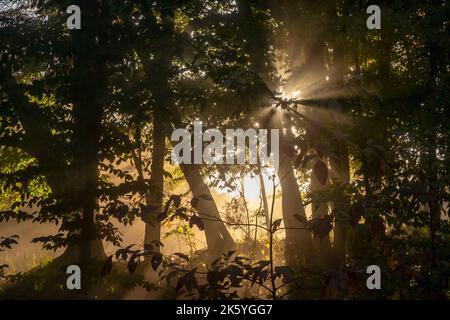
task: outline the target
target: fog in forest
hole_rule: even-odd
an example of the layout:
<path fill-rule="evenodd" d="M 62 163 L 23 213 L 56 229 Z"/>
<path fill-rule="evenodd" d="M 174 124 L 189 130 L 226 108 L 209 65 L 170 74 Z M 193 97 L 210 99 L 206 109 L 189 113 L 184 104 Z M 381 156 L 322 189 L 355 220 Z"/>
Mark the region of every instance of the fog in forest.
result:
<path fill-rule="evenodd" d="M 27 1 L 5 0 L 0 3 L 0 299 L 37 299 L 298 300 L 359 300 L 448 299 L 450 295 L 450 232 L 449 213 L 450 191 L 450 143 L 448 1 L 380 1 L 377 5 L 367 1 L 247 0 L 119 0 Z"/>

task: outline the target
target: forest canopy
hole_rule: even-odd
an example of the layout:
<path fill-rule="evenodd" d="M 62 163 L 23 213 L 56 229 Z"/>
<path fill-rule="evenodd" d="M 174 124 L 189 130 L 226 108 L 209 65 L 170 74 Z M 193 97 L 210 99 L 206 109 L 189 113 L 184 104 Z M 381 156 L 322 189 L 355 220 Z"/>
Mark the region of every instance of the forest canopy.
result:
<path fill-rule="evenodd" d="M 47 0 L 27 1 L 6 0 L 0 1 L 0 297 L 8 299 L 26 298 L 169 299 L 448 299 L 450 295 L 450 235 L 449 212 L 450 191 L 449 8 L 448 1 L 407 1 L 209 0 Z M 218 133 L 241 129 L 249 135 L 240 141 L 249 143 L 229 156 L 248 161 L 252 156 L 252 132 L 277 132 L 277 140 L 265 139 L 267 148 L 278 156 L 277 165 L 250 161 L 235 163 L 177 163 L 170 160 L 177 143 L 171 136 L 177 129 L 190 134 L 185 156 L 195 156 L 195 123 L 204 127 L 198 150 L 207 146 L 206 131 Z M 53 255 L 20 271 L 7 258 L 29 245 L 22 240 L 32 233 L 30 241 Z M 367 8 L 375 3 L 381 10 L 380 28 L 369 29 Z M 75 265 L 82 271 L 81 282 L 69 284 L 67 267 Z M 381 284 L 369 285 L 368 267 L 381 272 Z M 225 143 L 214 152 L 221 154 Z"/>

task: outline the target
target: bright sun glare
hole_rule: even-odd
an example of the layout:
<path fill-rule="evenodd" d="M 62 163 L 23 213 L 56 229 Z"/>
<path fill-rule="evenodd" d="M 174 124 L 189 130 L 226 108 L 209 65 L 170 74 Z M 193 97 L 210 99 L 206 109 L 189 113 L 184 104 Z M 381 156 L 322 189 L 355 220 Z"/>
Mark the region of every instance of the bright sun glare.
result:
<path fill-rule="evenodd" d="M 260 179 L 258 175 L 246 174 L 243 178 L 244 194 L 245 198 L 249 203 L 256 204 L 258 203 L 261 195 L 261 186 Z M 265 168 L 262 175 L 266 192 L 268 197 L 272 197 L 273 184 L 273 180 L 272 178 L 275 172 L 274 168 Z M 228 195 L 233 198 L 240 197 L 240 190 L 235 190 L 231 191 L 224 188 L 219 188 L 216 190 L 220 193 L 224 193 Z M 275 177 L 275 184 L 279 183 L 277 177 Z"/>
<path fill-rule="evenodd" d="M 301 90 L 286 91 L 285 89 L 281 88 L 280 93 L 281 91 L 281 98 L 287 100 L 291 100 L 300 98 L 302 92 L 301 91 Z"/>

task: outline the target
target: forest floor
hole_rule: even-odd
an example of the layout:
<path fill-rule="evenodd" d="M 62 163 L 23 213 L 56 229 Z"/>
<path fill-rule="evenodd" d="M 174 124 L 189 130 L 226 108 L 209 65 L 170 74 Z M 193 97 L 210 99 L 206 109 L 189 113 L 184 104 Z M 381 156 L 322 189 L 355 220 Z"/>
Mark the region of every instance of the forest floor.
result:
<path fill-rule="evenodd" d="M 161 280 L 159 274 L 160 268 L 157 273 L 152 269 L 148 260 L 141 260 L 134 274 L 130 274 L 126 261 L 118 260 L 114 262 L 110 274 L 101 276 L 103 262 L 99 261 L 91 264 L 91 269 L 83 272 L 89 274 L 87 282 L 89 289 L 87 294 L 82 290 L 68 290 L 66 284 L 68 276 L 66 272 L 67 262 L 58 257 L 52 260 L 48 259 L 44 260 L 38 265 L 27 271 L 18 273 L 11 276 L 10 280 L 0 282 L 0 299 L 21 300 L 27 299 L 36 300 L 83 299 L 127 300 L 170 299 L 190 299 L 191 297 L 178 294 L 175 290 L 177 282 L 176 277 L 169 281 Z M 193 255 L 188 264 L 184 266 L 186 270 L 197 268 L 205 268 L 208 259 L 206 250 L 198 250 Z M 239 293 L 247 297 L 258 295 L 259 291 L 246 286 L 239 289 Z M 237 254 L 248 255 L 248 249 L 245 243 L 239 245 Z M 254 250 L 260 252 L 253 256 L 254 259 L 262 259 L 261 250 Z M 205 280 L 199 279 L 201 285 Z"/>

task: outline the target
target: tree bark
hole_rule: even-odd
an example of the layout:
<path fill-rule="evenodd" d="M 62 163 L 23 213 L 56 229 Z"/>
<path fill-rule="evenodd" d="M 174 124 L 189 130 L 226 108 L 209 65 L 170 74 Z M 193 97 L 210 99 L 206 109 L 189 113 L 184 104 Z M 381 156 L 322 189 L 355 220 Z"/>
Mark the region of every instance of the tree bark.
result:
<path fill-rule="evenodd" d="M 209 258 L 213 260 L 222 254 L 235 249 L 235 243 L 221 219 L 218 209 L 214 200 L 206 200 L 209 199 L 213 199 L 209 188 L 203 180 L 198 167 L 194 165 L 179 164 L 181 169 L 189 186 L 193 196 L 194 197 L 199 199 L 198 203 L 195 208 L 198 212 L 205 226 L 205 234 L 208 250 Z"/>
<path fill-rule="evenodd" d="M 85 267 L 90 266 L 92 255 L 92 242 L 96 240 L 95 212 L 98 208 L 97 188 L 99 173 L 98 166 L 99 162 L 98 155 L 100 137 L 102 132 L 101 120 L 103 113 L 103 105 L 106 92 L 106 60 L 104 55 L 98 53 L 107 40 L 104 24 L 108 19 L 108 8 L 104 5 L 99 11 L 98 2 L 85 0 L 80 2 L 80 7 L 83 13 L 83 29 L 73 33 L 73 40 L 76 45 L 74 52 L 74 67 L 71 82 L 71 88 L 73 105 L 74 129 L 73 135 L 74 153 L 74 166 L 77 171 L 78 185 L 76 189 L 76 194 L 81 204 L 82 214 L 80 248 L 80 264 Z M 96 27 L 100 19 L 101 28 Z"/>
<path fill-rule="evenodd" d="M 340 268 L 344 266 L 346 255 L 346 243 L 347 229 L 349 225 L 349 217 L 348 212 L 350 204 L 343 188 L 341 189 L 341 191 L 331 203 L 335 222 L 333 232 L 334 236 L 333 243 L 333 261 L 334 267 Z M 339 184 L 344 187 L 350 183 L 350 168 L 348 147 L 346 141 L 332 140 L 331 153 L 328 157 L 330 165 L 330 173 L 333 184 Z M 332 84 L 339 89 L 344 87 L 344 79 L 346 71 L 345 56 L 345 49 L 341 43 L 336 43 L 333 57 L 332 76 Z M 337 110 L 330 110 L 332 117 L 332 124 L 338 128 L 343 128 L 344 123 L 340 122 L 341 113 L 344 111 L 342 107 Z M 359 75 L 360 72 L 359 63 L 355 61 Z M 335 15 L 336 23 L 339 27 L 339 19 Z M 344 103 L 342 100 L 335 103 Z M 342 28 L 341 25 L 338 29 Z"/>
<path fill-rule="evenodd" d="M 259 175 L 258 173 L 260 183 L 261 197 L 262 197 L 263 207 L 265 215 L 266 226 L 269 230 L 270 227 L 270 214 L 267 196 L 263 175 L 261 171 L 261 166 L 259 169 Z M 267 232 L 270 233 L 269 231 Z M 269 234 L 267 235 L 270 236 Z"/>
<path fill-rule="evenodd" d="M 327 180 L 324 185 L 318 178 L 319 174 L 317 171 L 318 166 L 314 165 L 319 161 L 322 161 L 326 166 L 327 162 L 326 158 L 325 156 L 321 158 L 319 157 L 312 162 L 312 166 L 310 178 L 310 187 L 311 193 L 316 194 L 319 192 L 326 190 L 329 180 L 329 170 Z M 322 264 L 326 264 L 328 263 L 331 246 L 330 242 L 330 238 L 328 234 L 320 238 L 314 238 L 313 244 L 314 244 L 315 251 L 320 259 Z M 311 206 L 312 219 L 322 219 L 329 214 L 328 203 L 315 203 L 313 202 Z"/>
<path fill-rule="evenodd" d="M 291 159 L 280 149 L 280 162 L 278 172 L 278 177 L 280 182 L 282 195 L 282 213 L 284 225 L 286 229 L 285 236 L 285 256 L 288 264 L 294 266 L 309 259 L 312 253 L 312 249 L 311 236 L 309 231 L 301 228 L 305 228 L 305 224 L 299 221 L 294 215 L 299 215 L 306 220 L 306 213 L 303 205 L 298 183 L 294 173 L 294 171 Z"/>
<path fill-rule="evenodd" d="M 153 147 L 151 169 L 151 176 L 150 180 L 151 194 L 146 196 L 146 203 L 154 209 L 148 216 L 148 222 L 146 220 L 144 240 L 144 249 L 150 248 L 154 251 L 160 252 L 159 242 L 161 241 L 161 225 L 156 216 L 162 211 L 163 203 L 164 173 L 165 147 L 166 130 L 164 124 L 164 118 L 160 111 L 156 110 L 154 114 L 153 125 Z"/>
<path fill-rule="evenodd" d="M 334 251 L 334 256 L 336 267 L 342 267 L 345 261 L 346 253 L 346 241 L 347 229 L 349 225 L 349 219 L 348 210 L 350 204 L 344 192 L 338 198 L 332 202 L 333 211 L 335 216 L 334 233 L 333 247 Z M 345 143 L 338 143 L 337 148 L 337 153 L 336 157 L 330 157 L 329 160 L 330 161 L 331 177 L 334 183 L 342 184 L 344 186 L 350 182 L 349 161 L 348 149 Z"/>

